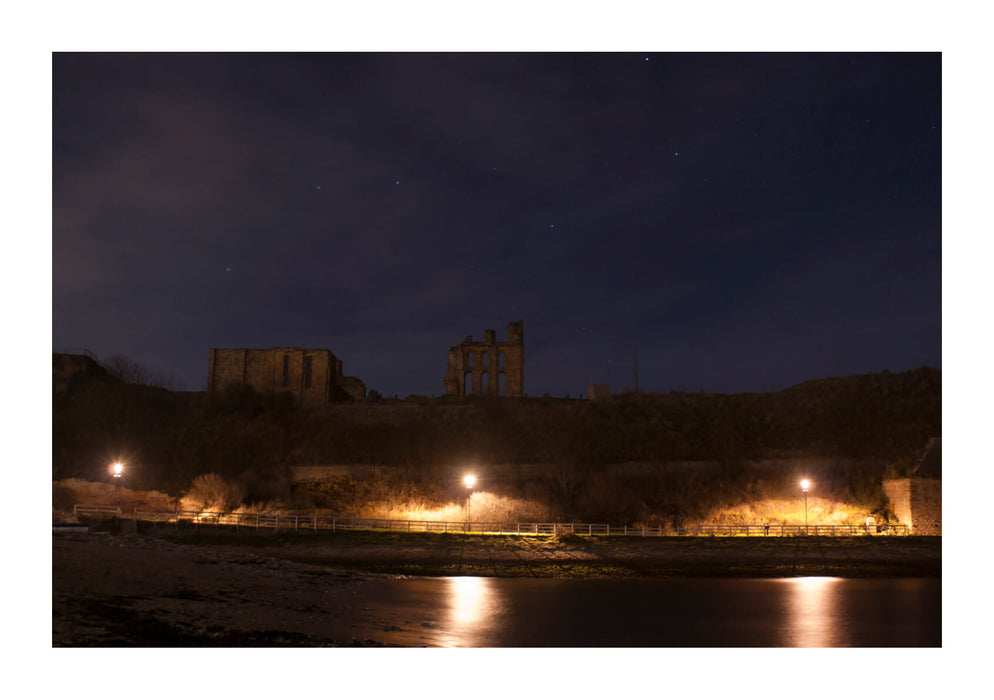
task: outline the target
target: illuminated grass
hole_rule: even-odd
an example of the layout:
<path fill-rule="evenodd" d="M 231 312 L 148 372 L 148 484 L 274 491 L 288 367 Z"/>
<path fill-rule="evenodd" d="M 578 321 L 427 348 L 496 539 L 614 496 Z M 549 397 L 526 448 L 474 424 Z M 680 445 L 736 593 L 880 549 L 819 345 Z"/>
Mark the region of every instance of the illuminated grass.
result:
<path fill-rule="evenodd" d="M 552 511 L 548 507 L 533 500 L 512 497 L 481 491 L 475 491 L 467 495 L 469 502 L 469 512 L 475 522 L 548 522 L 554 519 Z M 370 504 L 362 510 L 360 517 L 378 519 L 425 521 L 434 522 L 460 522 L 467 518 L 467 504 L 465 500 L 459 503 L 431 504 L 415 501 L 399 504 L 384 502 Z"/>
<path fill-rule="evenodd" d="M 712 510 L 704 520 L 704 524 L 723 525 L 769 524 L 774 525 L 805 525 L 804 499 L 794 498 L 770 498 Z M 810 526 L 821 525 L 863 525 L 872 514 L 869 509 L 849 503 L 808 495 L 807 522 Z"/>
<path fill-rule="evenodd" d="M 111 505 L 120 505 L 124 509 L 137 507 L 164 510 L 173 510 L 177 503 L 175 498 L 159 491 L 149 490 L 135 490 L 110 483 L 89 481 L 73 478 L 53 482 L 53 521 L 70 522 L 76 520 L 72 513 L 74 504 Z"/>

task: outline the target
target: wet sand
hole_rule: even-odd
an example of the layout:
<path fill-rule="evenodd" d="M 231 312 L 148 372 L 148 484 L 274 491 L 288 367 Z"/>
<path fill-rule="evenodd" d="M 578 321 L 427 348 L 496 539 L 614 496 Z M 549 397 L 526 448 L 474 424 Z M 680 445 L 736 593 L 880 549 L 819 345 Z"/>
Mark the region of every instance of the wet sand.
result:
<path fill-rule="evenodd" d="M 360 616 L 359 589 L 364 578 L 356 574 L 245 553 L 229 553 L 150 538 L 72 535 L 53 537 L 53 646 L 361 646 L 373 643 L 355 635 Z"/>

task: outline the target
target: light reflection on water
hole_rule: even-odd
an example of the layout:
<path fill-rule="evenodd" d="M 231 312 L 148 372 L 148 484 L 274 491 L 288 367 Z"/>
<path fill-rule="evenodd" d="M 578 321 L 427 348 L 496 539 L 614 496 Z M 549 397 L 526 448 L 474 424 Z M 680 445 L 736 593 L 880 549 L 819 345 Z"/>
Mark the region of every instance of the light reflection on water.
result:
<path fill-rule="evenodd" d="M 795 647 L 832 647 L 845 645 L 837 613 L 836 590 L 842 579 L 830 577 L 805 577 L 787 580 L 782 581 L 788 592 L 787 602 L 788 620 L 785 645 Z"/>
<path fill-rule="evenodd" d="M 941 646 L 941 579 L 852 579 L 824 577 L 781 579 L 682 579 L 578 580 L 466 577 L 397 580 L 370 584 L 366 604 L 372 626 L 361 634 L 379 642 L 409 646 L 476 647 L 609 646 L 636 647 L 850 647 Z"/>
<path fill-rule="evenodd" d="M 445 583 L 446 602 L 448 606 L 447 617 L 448 622 L 442 640 L 443 646 L 475 646 L 478 639 L 485 637 L 489 629 L 494 624 L 498 607 L 493 579 L 488 578 L 468 577 L 450 577 L 443 579 Z"/>

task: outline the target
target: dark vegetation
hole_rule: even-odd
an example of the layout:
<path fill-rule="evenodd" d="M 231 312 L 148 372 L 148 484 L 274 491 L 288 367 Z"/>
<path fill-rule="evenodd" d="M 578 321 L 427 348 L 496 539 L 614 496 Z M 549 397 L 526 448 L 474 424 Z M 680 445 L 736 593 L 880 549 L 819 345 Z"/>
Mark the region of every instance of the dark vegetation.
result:
<path fill-rule="evenodd" d="M 836 467 L 816 476 L 824 494 L 881 507 L 880 479 L 909 474 L 930 438 L 941 435 L 941 371 L 927 368 L 899 373 L 883 373 L 810 381 L 779 392 L 726 395 L 676 391 L 665 394 L 627 394 L 596 402 L 548 398 L 501 398 L 467 399 L 412 397 L 397 402 L 370 393 L 374 400 L 309 409 L 297 407 L 290 395 L 261 395 L 247 388 L 232 388 L 210 401 L 204 393 L 180 392 L 108 378 L 72 382 L 53 394 L 53 477 L 107 480 L 107 464 L 118 458 L 130 464 L 128 488 L 161 490 L 178 496 L 199 475 L 214 473 L 238 484 L 246 502 L 275 501 L 312 507 L 337 507 L 346 500 L 371 499 L 384 495 L 435 500 L 460 494 L 454 470 L 464 465 L 504 465 L 502 483 L 487 486 L 514 496 L 545 499 L 564 516 L 614 522 L 619 518 L 644 518 L 659 512 L 674 520 L 698 518 L 703 503 L 770 496 L 795 477 L 756 465 L 763 460 L 835 459 Z M 290 488 L 289 467 L 304 465 L 373 465 L 386 467 L 362 482 L 344 477 L 309 492 Z M 632 462 L 666 464 L 650 476 L 616 475 L 617 466 Z M 683 462 L 707 463 L 688 470 Z"/>

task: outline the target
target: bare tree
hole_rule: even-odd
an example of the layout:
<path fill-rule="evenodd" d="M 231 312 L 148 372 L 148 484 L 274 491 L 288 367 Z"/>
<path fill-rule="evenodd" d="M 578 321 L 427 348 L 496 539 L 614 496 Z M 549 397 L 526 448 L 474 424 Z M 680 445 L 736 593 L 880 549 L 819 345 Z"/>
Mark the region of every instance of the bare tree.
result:
<path fill-rule="evenodd" d="M 170 389 L 173 383 L 163 375 L 153 371 L 125 356 L 120 354 L 115 354 L 102 363 L 111 375 L 128 384 L 134 384 Z"/>

